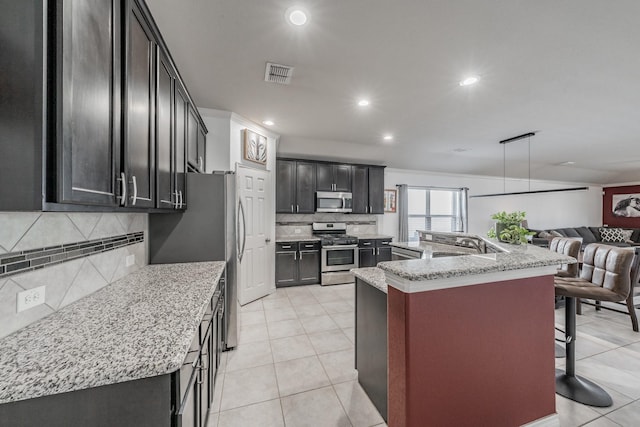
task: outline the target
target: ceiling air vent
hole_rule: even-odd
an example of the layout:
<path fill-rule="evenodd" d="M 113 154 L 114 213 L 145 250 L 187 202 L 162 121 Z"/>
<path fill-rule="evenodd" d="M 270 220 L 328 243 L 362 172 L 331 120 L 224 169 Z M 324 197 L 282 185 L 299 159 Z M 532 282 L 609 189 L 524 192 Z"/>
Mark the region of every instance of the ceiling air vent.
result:
<path fill-rule="evenodd" d="M 283 84 L 287 85 L 290 84 L 291 79 L 293 71 L 293 67 L 288 66 L 284 65 L 271 63 L 267 63 L 265 73 L 265 81 L 279 84 Z"/>

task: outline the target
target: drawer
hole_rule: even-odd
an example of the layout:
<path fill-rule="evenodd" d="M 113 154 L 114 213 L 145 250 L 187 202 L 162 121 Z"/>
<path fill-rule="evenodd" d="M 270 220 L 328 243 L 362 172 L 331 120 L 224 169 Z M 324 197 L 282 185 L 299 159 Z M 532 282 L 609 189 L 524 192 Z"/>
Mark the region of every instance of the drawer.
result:
<path fill-rule="evenodd" d="M 375 247 L 376 243 L 377 242 L 373 239 L 359 239 L 358 242 L 358 246 L 361 248 Z"/>
<path fill-rule="evenodd" d="M 319 250 L 321 246 L 319 241 L 311 241 L 307 242 L 303 241 L 298 243 L 300 251 L 304 251 Z"/>
<path fill-rule="evenodd" d="M 297 242 L 278 242 L 280 243 L 276 243 L 276 252 L 297 251 Z"/>
<path fill-rule="evenodd" d="M 392 241 L 392 239 L 391 238 L 387 238 L 385 239 L 378 239 L 376 242 L 376 246 L 378 247 L 389 246 Z"/>

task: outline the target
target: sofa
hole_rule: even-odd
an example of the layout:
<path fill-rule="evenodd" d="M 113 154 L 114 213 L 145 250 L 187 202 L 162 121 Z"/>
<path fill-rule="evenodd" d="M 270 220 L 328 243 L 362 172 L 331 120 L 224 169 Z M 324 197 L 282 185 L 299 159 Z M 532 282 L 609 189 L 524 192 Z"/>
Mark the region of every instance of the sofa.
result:
<path fill-rule="evenodd" d="M 591 227 L 582 226 L 578 227 L 560 228 L 548 230 L 529 230 L 535 233 L 532 238 L 531 244 L 546 247 L 554 237 L 567 237 L 582 238 L 582 245 L 583 247 L 591 243 L 601 243 L 613 246 L 621 247 L 640 246 L 640 228 Z"/>

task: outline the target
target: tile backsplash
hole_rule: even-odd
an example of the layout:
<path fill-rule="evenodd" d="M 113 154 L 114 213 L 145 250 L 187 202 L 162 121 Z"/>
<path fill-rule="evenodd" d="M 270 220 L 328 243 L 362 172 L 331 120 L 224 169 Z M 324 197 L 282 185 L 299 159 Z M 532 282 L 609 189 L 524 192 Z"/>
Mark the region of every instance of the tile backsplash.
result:
<path fill-rule="evenodd" d="M 0 337 L 5 336 L 81 298 L 90 294 L 140 268 L 147 264 L 146 242 L 134 240 L 131 244 L 106 251 L 27 272 L 0 278 Z M 146 236 L 148 228 L 148 215 L 143 213 L 50 213 L 28 212 L 0 212 L 0 255 L 10 253 L 19 253 L 41 248 L 102 240 L 107 243 L 111 237 L 142 232 Z M 45 286 L 45 303 L 17 313 L 17 293 L 40 286 Z M 132 265 L 127 266 L 128 255 L 134 255 L 134 261 Z"/>
<path fill-rule="evenodd" d="M 312 229 L 311 224 L 314 222 L 345 222 L 347 225 L 347 234 L 363 235 L 368 234 L 378 234 L 378 215 L 362 214 L 324 213 L 306 214 L 305 215 L 295 214 L 276 214 L 276 236 L 280 238 L 285 237 L 292 237 L 307 236 L 312 234 Z"/>

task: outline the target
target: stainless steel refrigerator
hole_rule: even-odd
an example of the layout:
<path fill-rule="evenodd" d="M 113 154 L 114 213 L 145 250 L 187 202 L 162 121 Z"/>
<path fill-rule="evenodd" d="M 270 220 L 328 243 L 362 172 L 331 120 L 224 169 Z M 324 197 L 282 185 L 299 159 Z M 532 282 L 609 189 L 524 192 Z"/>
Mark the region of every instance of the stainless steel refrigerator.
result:
<path fill-rule="evenodd" d="M 224 350 L 229 350 L 237 345 L 238 326 L 237 315 L 237 268 L 236 237 L 236 200 L 235 173 L 226 171 L 209 174 L 200 174 L 190 173 L 187 177 L 187 210 L 183 213 L 155 213 L 149 215 L 149 251 L 151 264 L 208 261 L 226 261 L 225 284 Z"/>

